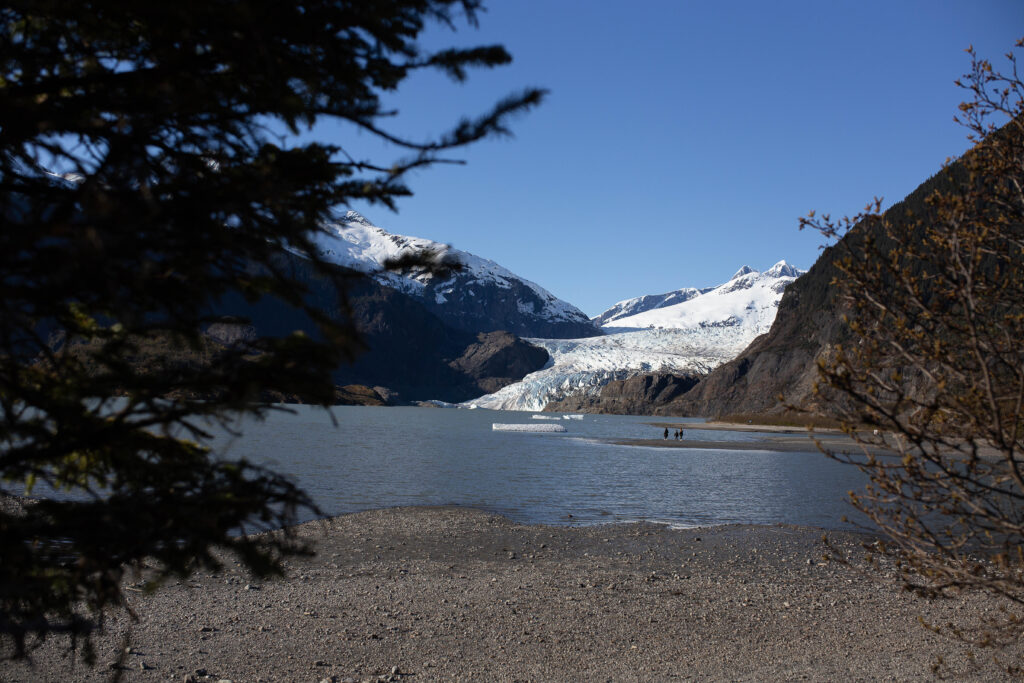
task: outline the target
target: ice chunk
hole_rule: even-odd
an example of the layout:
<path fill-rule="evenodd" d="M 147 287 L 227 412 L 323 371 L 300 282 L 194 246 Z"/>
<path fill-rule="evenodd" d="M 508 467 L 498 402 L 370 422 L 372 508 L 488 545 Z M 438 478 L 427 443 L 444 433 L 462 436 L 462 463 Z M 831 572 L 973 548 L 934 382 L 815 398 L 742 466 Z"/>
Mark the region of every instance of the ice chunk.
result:
<path fill-rule="evenodd" d="M 492 423 L 492 430 L 497 431 L 532 432 L 543 432 L 547 433 L 566 432 L 566 428 L 559 424 L 520 424 L 498 423 Z"/>
<path fill-rule="evenodd" d="M 563 419 L 568 420 L 583 420 L 585 415 L 579 414 L 567 414 L 563 415 Z"/>
<path fill-rule="evenodd" d="M 561 419 L 557 416 L 545 415 L 534 414 L 531 419 L 538 420 L 556 420 Z"/>

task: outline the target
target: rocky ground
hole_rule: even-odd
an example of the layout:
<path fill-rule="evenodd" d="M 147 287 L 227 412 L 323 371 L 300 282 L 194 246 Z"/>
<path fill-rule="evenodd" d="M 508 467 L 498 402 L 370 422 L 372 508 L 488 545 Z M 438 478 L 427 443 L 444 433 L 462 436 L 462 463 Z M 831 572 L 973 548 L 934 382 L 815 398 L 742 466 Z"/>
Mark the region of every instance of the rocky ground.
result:
<path fill-rule="evenodd" d="M 298 533 L 316 537 L 318 556 L 289 563 L 290 579 L 257 583 L 231 562 L 220 576 L 203 574 L 151 594 L 131 591 L 137 623 L 115 615 L 98 641 L 99 663 L 91 669 L 63 655 L 64 642 L 53 639 L 34 654 L 31 665 L 0 663 L 0 681 L 101 681 L 118 672 L 127 681 L 423 681 L 444 680 L 531 681 L 746 680 L 921 680 L 940 673 L 961 680 L 992 680 L 1007 677 L 993 657 L 1013 663 L 1024 655 L 1020 644 L 999 652 L 977 651 L 925 628 L 919 623 L 970 625 L 999 609 L 997 602 L 975 594 L 929 602 L 822 557 L 828 552 L 819 529 L 739 526 L 681 530 L 646 524 L 573 527 L 525 526 L 485 512 L 460 508 L 407 508 L 366 512 L 301 526 Z M 857 549 L 863 538 L 833 533 L 830 541 L 839 548 Z"/>

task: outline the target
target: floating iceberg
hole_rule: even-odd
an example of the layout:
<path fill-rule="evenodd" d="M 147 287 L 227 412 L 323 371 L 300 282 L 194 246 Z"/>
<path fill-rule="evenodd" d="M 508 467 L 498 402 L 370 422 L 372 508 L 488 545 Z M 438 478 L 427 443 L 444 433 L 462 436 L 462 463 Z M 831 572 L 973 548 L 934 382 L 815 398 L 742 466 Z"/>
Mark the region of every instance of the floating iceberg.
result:
<path fill-rule="evenodd" d="M 583 420 L 585 415 L 580 414 L 568 414 L 561 416 L 566 420 Z"/>
<path fill-rule="evenodd" d="M 498 423 L 492 423 L 492 430 L 497 431 L 532 432 L 554 433 L 567 431 L 565 427 L 559 424 L 520 424 Z"/>
<path fill-rule="evenodd" d="M 531 419 L 540 420 L 559 420 L 559 416 L 543 415 L 534 414 Z"/>

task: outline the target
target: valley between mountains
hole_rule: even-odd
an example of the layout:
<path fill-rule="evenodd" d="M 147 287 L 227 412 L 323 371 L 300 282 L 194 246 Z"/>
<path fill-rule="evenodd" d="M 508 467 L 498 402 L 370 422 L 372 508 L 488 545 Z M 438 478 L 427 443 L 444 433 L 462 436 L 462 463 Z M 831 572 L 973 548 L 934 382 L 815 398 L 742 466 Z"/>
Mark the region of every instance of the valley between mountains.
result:
<path fill-rule="evenodd" d="M 762 272 L 745 265 L 720 286 L 692 288 L 622 300 L 591 320 L 578 308 L 490 260 L 425 239 L 392 234 L 352 210 L 322 232 L 315 243 L 321 258 L 358 275 L 349 293 L 350 313 L 368 348 L 350 364 L 341 365 L 335 372 L 339 402 L 376 404 L 425 402 L 497 409 L 646 413 L 693 388 L 712 370 L 738 356 L 754 339 L 770 330 L 785 289 L 804 273 L 782 260 Z M 284 334 L 300 323 L 273 306 L 229 300 L 222 303 L 223 322 L 210 326 L 207 334 L 221 344 L 256 334 Z M 420 267 L 392 270 L 385 265 L 415 252 L 426 252 L 460 267 L 441 276 Z M 324 298 L 324 307 L 337 306 L 312 282 L 311 291 Z M 302 257 L 296 255 L 290 267 L 302 272 Z"/>

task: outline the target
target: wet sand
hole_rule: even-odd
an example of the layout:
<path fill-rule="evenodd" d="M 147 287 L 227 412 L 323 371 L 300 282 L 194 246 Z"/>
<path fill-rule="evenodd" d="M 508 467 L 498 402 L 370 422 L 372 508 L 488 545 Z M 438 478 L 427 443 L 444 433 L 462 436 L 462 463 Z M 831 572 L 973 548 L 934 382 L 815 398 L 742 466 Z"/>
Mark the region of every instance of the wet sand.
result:
<path fill-rule="evenodd" d="M 809 433 L 806 427 L 750 424 L 711 421 L 702 423 L 660 421 L 644 423 L 660 429 L 667 428 L 671 430 L 680 428 L 687 429 L 695 429 L 717 431 L 758 432 L 805 435 Z M 817 435 L 842 435 L 841 430 L 830 428 L 816 428 L 813 432 Z"/>
<path fill-rule="evenodd" d="M 834 452 L 854 454 L 862 454 L 864 449 L 841 431 L 832 429 L 810 432 L 805 428 L 762 425 L 744 425 L 729 423 L 714 423 L 646 422 L 658 432 L 667 428 L 670 433 L 667 439 L 661 436 L 648 439 L 622 439 L 609 441 L 616 445 L 648 447 L 745 451 L 760 451 L 820 453 L 819 443 Z M 719 440 L 689 438 L 685 435 L 694 431 L 755 432 L 762 434 L 756 441 Z M 871 452 L 876 455 L 891 455 L 893 451 L 871 448 Z M 684 438 L 674 439 L 671 433 L 680 428 L 684 429 Z"/>
<path fill-rule="evenodd" d="M 815 442 L 807 438 L 771 437 L 752 442 L 732 441 L 713 441 L 684 438 L 680 440 L 670 439 L 632 439 L 614 440 L 610 442 L 616 445 L 664 448 L 725 450 L 734 451 L 754 451 L 816 453 L 820 452 Z M 860 453 L 864 451 L 851 441 L 842 441 L 830 440 L 825 442 L 830 449 L 839 452 Z"/>
<path fill-rule="evenodd" d="M 202 574 L 152 593 L 129 592 L 138 623 L 114 615 L 97 643 L 99 666 L 89 670 L 61 655 L 61 640 L 53 639 L 34 656 L 34 665 L 0 663 L 0 681 L 100 681 L 117 669 L 126 681 L 464 681 L 837 680 L 928 680 L 940 654 L 945 674 L 960 680 L 997 680 L 1006 677 L 987 651 L 971 660 L 968 647 L 922 627 L 918 620 L 967 626 L 1000 607 L 994 599 L 973 594 L 932 602 L 826 560 L 821 529 L 786 526 L 732 526 L 676 530 L 649 524 L 564 527 L 522 525 L 479 510 L 448 507 L 377 510 L 302 525 L 298 532 L 317 540 L 318 556 L 289 562 L 289 579 L 257 583 L 231 562 L 221 575 Z M 855 552 L 865 538 L 846 533 L 829 533 L 832 545 Z M 1024 649 L 1019 643 L 1000 656 L 1020 659 Z"/>

